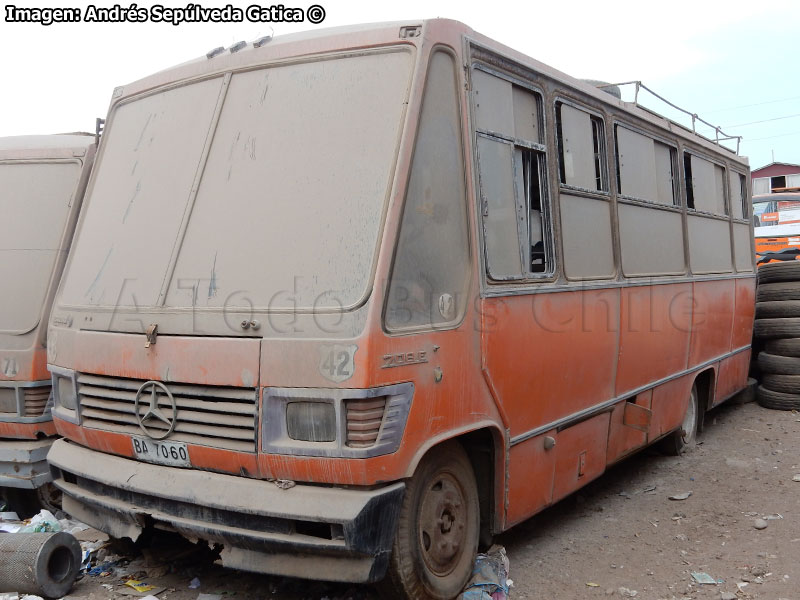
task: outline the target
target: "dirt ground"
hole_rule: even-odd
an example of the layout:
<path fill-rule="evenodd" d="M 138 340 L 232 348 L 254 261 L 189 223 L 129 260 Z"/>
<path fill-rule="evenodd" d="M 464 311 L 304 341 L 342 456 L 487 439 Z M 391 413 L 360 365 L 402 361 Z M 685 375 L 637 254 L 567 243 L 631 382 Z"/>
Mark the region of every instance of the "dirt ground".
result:
<path fill-rule="evenodd" d="M 613 597 L 649 600 L 751 598 L 775 600 L 800 600 L 800 483 L 791 480 L 800 470 L 800 414 L 770 411 L 753 403 L 739 406 L 725 405 L 709 414 L 699 444 L 682 457 L 672 458 L 648 450 L 624 461 L 578 493 L 501 536 L 496 541 L 507 548 L 514 583 L 510 597 L 514 599 L 560 600 Z M 158 600 L 196 600 L 199 594 L 220 594 L 225 598 L 301 600 L 335 599 L 374 600 L 380 597 L 372 588 L 272 578 L 222 569 L 191 553 L 181 557 L 173 539 L 154 540 L 149 552 L 172 557 L 161 561 L 152 553 L 142 579 L 165 590 L 156 594 Z M 105 577 L 84 577 L 67 598 L 75 600 L 127 599 L 118 574 Z M 706 573 L 723 583 L 701 585 L 694 582 L 691 573 Z M 144 558 L 126 567 L 130 570 L 143 569 Z M 692 492 L 686 500 L 669 500 L 669 496 Z M 754 527 L 757 518 L 764 518 L 767 526 L 760 530 Z M 200 588 L 189 589 L 192 578 L 198 577 Z"/>

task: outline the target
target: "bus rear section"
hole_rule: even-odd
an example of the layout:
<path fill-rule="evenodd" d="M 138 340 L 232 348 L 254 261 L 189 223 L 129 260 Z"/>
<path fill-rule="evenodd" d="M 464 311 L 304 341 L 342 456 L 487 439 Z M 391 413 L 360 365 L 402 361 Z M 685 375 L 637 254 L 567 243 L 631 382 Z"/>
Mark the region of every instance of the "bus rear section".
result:
<path fill-rule="evenodd" d="M 70 245 L 95 151 L 95 136 L 75 135 L 30 136 L 0 138 L 0 212 L 4 215 L 0 225 L 0 278 L 3 282 L 3 292 L 0 296 L 0 489 L 0 493 L 16 511 L 26 515 L 40 503 L 50 507 L 53 499 L 46 456 L 56 432 L 50 413 L 51 381 L 46 367 L 47 325 L 52 303 Z"/>
<path fill-rule="evenodd" d="M 774 261 L 796 260 L 800 252 L 800 191 L 796 187 L 776 192 L 753 196 L 754 223 L 755 227 L 754 232 L 758 264 L 764 264 Z"/>
<path fill-rule="evenodd" d="M 115 536 L 136 539 L 148 528 L 165 528 L 218 547 L 225 566 L 279 575 L 356 582 L 384 582 L 384 596 L 447 599 L 457 595 L 470 575 L 479 545 L 599 476 L 607 465 L 659 439 L 677 453 L 694 438 L 705 410 L 745 385 L 753 316 L 754 274 L 746 160 L 690 133 L 676 133 L 668 122 L 500 45 L 454 21 L 434 20 L 350 27 L 264 40 L 182 65 L 118 89 L 50 325 L 55 424 L 63 437 L 47 455 L 68 513 Z"/>

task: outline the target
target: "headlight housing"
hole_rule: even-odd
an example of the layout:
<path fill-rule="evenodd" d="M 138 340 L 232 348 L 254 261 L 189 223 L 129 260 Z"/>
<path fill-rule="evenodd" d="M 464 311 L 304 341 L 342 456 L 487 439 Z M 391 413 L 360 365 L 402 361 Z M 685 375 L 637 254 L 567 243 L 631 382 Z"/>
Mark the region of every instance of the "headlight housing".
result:
<path fill-rule="evenodd" d="M 261 434 L 263 452 L 275 454 L 351 458 L 366 458 L 395 452 L 400 444 L 410 409 L 414 388 L 412 382 L 365 389 L 265 388 L 263 394 Z"/>
<path fill-rule="evenodd" d="M 78 389 L 75 372 L 71 370 L 58 367 L 49 366 L 52 377 L 52 384 L 54 405 L 53 406 L 53 413 L 60 418 L 75 423 L 79 423 L 79 414 Z"/>

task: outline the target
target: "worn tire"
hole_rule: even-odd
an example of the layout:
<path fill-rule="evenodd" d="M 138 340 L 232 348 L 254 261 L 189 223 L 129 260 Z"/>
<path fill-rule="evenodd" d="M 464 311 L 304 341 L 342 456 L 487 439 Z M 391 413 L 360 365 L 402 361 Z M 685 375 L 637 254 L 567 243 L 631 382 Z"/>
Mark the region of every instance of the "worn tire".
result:
<path fill-rule="evenodd" d="M 759 319 L 766 318 L 783 318 L 800 317 L 800 301 L 794 300 L 783 300 L 779 301 L 756 302 L 755 316 Z"/>
<path fill-rule="evenodd" d="M 28 491 L 15 488 L 0 488 L 0 511 L 16 512 L 20 518 L 24 519 L 33 516 L 36 512 L 29 512 L 32 504 L 29 494 L 24 493 Z"/>
<path fill-rule="evenodd" d="M 764 388 L 774 392 L 779 392 L 789 394 L 800 394 L 800 375 L 772 374 L 767 374 L 763 376 L 761 384 Z"/>
<path fill-rule="evenodd" d="M 51 481 L 41 486 L 35 490 L 37 501 L 41 508 L 48 510 L 54 514 L 58 511 L 62 509 L 62 493 L 60 489 L 55 486 Z"/>
<path fill-rule="evenodd" d="M 684 453 L 695 441 L 699 427 L 700 419 L 700 405 L 696 385 L 692 385 L 690 396 L 683 422 L 679 428 L 668 435 L 659 442 L 657 446 L 662 453 L 672 456 L 678 456 Z"/>
<path fill-rule="evenodd" d="M 758 281 L 762 283 L 800 281 L 800 261 L 787 261 L 776 263 L 770 263 L 762 265 L 758 268 Z"/>
<path fill-rule="evenodd" d="M 782 339 L 775 339 L 767 340 L 764 345 L 764 350 L 769 353 L 774 355 L 778 355 L 786 357 L 800 357 L 800 338 L 784 338 Z"/>
<path fill-rule="evenodd" d="M 41 508 L 35 491 L 27 489 L 7 488 L 2 488 L 0 491 L 0 505 L 5 501 L 6 507 L 5 511 L 16 512 L 19 517 L 23 519 L 31 518 L 39 512 Z"/>
<path fill-rule="evenodd" d="M 763 374 L 800 375 L 800 358 L 794 357 L 788 357 L 772 354 L 765 352 L 761 352 L 758 357 L 758 364 Z"/>
<path fill-rule="evenodd" d="M 405 600 L 450 600 L 459 594 L 471 576 L 478 545 L 480 518 L 479 501 L 475 476 L 466 453 L 457 442 L 449 442 L 430 451 L 422 461 L 408 484 L 402 507 L 387 576 L 381 584 L 381 598 L 393 598 Z"/>
<path fill-rule="evenodd" d="M 36 489 L 0 488 L 0 499 L 5 500 L 9 511 L 15 512 L 23 519 L 29 518 L 35 515 L 43 509 L 48 510 L 54 514 L 61 509 L 61 491 L 50 482 Z"/>
<path fill-rule="evenodd" d="M 792 394 L 769 390 L 762 385 L 758 387 L 757 400 L 760 405 L 767 408 L 781 410 L 800 410 L 800 394 Z"/>
<path fill-rule="evenodd" d="M 776 338 L 791 338 L 800 337 L 800 318 L 771 318 L 767 319 L 756 319 L 754 325 L 754 333 L 755 337 L 763 339 Z"/>
<path fill-rule="evenodd" d="M 760 283 L 757 288 L 756 299 L 757 302 L 783 301 L 800 300 L 800 282 L 778 282 L 774 283 Z"/>

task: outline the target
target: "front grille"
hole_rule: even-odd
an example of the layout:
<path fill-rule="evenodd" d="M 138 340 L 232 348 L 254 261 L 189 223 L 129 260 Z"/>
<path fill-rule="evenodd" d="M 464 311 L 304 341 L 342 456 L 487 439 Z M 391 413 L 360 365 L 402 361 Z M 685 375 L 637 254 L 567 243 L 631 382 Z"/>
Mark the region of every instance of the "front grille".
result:
<path fill-rule="evenodd" d="M 250 452 L 256 452 L 257 393 L 255 388 L 245 388 L 183 384 L 163 382 L 175 399 L 177 410 L 174 432 L 166 439 L 219 448 Z M 142 436 L 134 410 L 136 393 L 145 380 L 101 376 L 82 373 L 77 378 L 82 425 L 90 428 Z M 166 395 L 158 394 L 158 407 L 171 414 L 171 403 Z M 150 405 L 150 393 L 140 396 L 139 411 L 143 417 Z M 147 423 L 148 427 L 157 427 L 151 418 Z"/>
<path fill-rule="evenodd" d="M 355 448 L 369 448 L 376 443 L 385 412 L 386 402 L 386 396 L 382 397 L 347 400 L 345 401 L 346 409 L 347 433 L 347 446 Z"/>
<path fill-rule="evenodd" d="M 29 417 L 38 417 L 43 415 L 47 407 L 51 392 L 51 385 L 45 385 L 45 386 L 26 388 L 23 389 L 24 399 L 24 408 L 25 406 L 24 416 Z"/>

